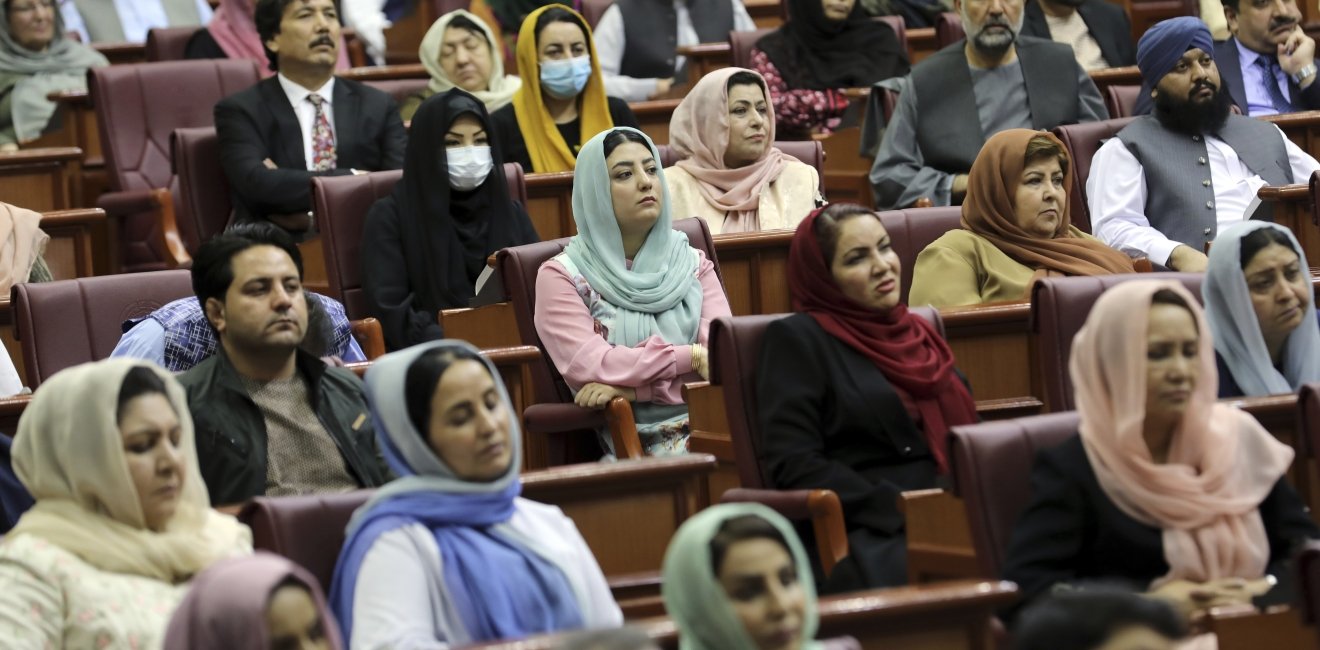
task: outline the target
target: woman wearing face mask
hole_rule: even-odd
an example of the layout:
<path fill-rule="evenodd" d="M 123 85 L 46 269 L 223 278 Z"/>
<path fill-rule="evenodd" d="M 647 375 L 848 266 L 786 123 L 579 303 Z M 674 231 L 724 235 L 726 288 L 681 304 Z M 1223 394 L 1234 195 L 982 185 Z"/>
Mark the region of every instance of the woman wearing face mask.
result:
<path fill-rule="evenodd" d="M 606 96 L 589 27 L 581 15 L 559 4 L 550 4 L 530 13 L 522 25 L 516 50 L 518 65 L 524 79 L 539 78 L 539 83 L 525 82 L 514 95 L 512 103 L 491 115 L 496 138 L 509 161 L 521 163 L 525 171 L 542 173 L 572 170 L 581 145 L 600 132 L 616 126 L 638 127 L 637 120 L 624 101 Z"/>
<path fill-rule="evenodd" d="M 28 648 L 159 647 L 171 613 L 182 599 L 193 576 L 221 558 L 251 553 L 251 535 L 246 526 L 209 508 L 209 496 L 198 471 L 192 424 L 184 391 L 170 373 L 140 361 L 115 359 L 80 365 L 59 372 L 42 385 L 21 417 L 12 452 L 15 472 L 36 501 L 0 544 L 0 625 L 5 647 Z"/>
<path fill-rule="evenodd" d="M 794 228 L 807 213 L 824 202 L 819 192 L 818 171 L 773 147 L 776 132 L 774 115 L 768 103 L 764 80 L 755 72 L 739 68 L 726 68 L 703 76 L 675 110 L 670 123 L 671 147 L 682 159 L 667 171 L 674 213 L 680 217 L 699 216 L 706 221 L 714 233 Z"/>
<path fill-rule="evenodd" d="M 1307 261 L 1290 229 L 1262 221 L 1245 221 L 1219 232 L 1209 255 L 1209 263 L 1202 291 L 1216 354 L 1220 398 L 1294 393 L 1305 383 L 1320 381 L 1320 332 L 1312 299 L 1313 289 Z"/>
<path fill-rule="evenodd" d="M 380 490 L 351 519 L 331 591 L 331 602 L 351 648 L 444 648 L 550 632 L 622 625 L 622 617 L 598 564 L 572 521 L 555 507 L 520 498 L 521 437 L 513 407 L 493 365 L 463 341 L 441 341 L 420 345 L 379 358 L 366 375 L 366 392 L 384 455 L 398 478 Z"/>
<path fill-rule="evenodd" d="M 682 396 L 683 383 L 708 377 L 707 342 L 710 322 L 731 312 L 714 264 L 690 245 L 686 236 L 673 229 L 667 189 L 654 144 L 642 133 L 627 127 L 599 134 L 584 145 L 573 179 L 573 212 L 578 232 L 563 252 L 540 266 L 536 284 L 535 327 L 546 351 L 574 393 L 577 405 L 601 410 L 616 396 L 631 401 L 642 445 L 646 455 L 686 454 L 689 431 L 687 407 Z M 599 438 L 608 456 L 615 455 L 611 435 L 601 430 Z"/>
<path fill-rule="evenodd" d="M 419 48 L 420 59 L 430 75 L 431 80 L 425 89 L 408 97 L 401 106 L 401 115 L 405 121 L 413 118 L 421 102 L 433 95 L 457 87 L 470 93 L 485 104 L 487 110 L 493 112 L 509 104 L 514 94 L 523 84 L 517 76 L 505 75 L 503 58 L 496 46 L 498 42 L 492 30 L 476 15 L 460 9 L 441 16 L 426 33 Z"/>
<path fill-rule="evenodd" d="M 486 265 L 489 255 L 500 249 L 540 241 L 522 207 L 510 199 L 499 150 L 489 138 L 489 120 L 483 103 L 461 89 L 453 89 L 424 101 L 412 122 L 402 178 L 389 196 L 376 201 L 366 217 L 362 241 L 363 287 L 370 313 L 381 321 L 388 349 L 396 350 L 424 341 L 444 338 L 437 316 L 442 309 L 467 307 L 475 294 L 475 282 Z"/>
<path fill-rule="evenodd" d="M 338 625 L 330 611 L 322 591 L 315 578 L 290 560 L 270 553 L 259 552 L 252 556 L 219 562 L 200 574 L 193 583 L 187 596 L 173 615 L 167 630 L 164 650 L 233 650 L 241 648 L 256 650 L 340 650 L 344 647 L 340 639 Z"/>
<path fill-rule="evenodd" d="M 1137 280 L 1118 284 L 1100 297 L 1073 341 L 1070 368 L 1080 422 L 1078 435 L 1060 445 L 1038 452 L 1031 479 L 1032 499 L 1015 526 L 1006 555 L 1004 577 L 1018 584 L 1026 603 L 1061 586 L 1100 579 L 1123 580 L 1190 613 L 1220 605 L 1246 602 L 1268 589 L 1267 574 L 1286 580 L 1293 571 L 1287 565 L 1296 544 L 1319 537 L 1320 531 L 1283 475 L 1295 454 L 1246 413 L 1215 400 L 1216 377 L 1210 335 L 1200 308 L 1191 294 L 1178 282 Z M 1270 599 L 1291 597 L 1276 588 Z"/>

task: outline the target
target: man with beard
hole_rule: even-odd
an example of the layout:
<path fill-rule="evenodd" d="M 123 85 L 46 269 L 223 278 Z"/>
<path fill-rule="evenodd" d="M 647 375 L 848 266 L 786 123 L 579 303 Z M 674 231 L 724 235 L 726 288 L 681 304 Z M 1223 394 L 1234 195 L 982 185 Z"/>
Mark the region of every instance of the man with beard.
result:
<path fill-rule="evenodd" d="M 1023 35 L 1049 39 L 1072 46 L 1077 62 L 1087 71 L 1135 64 L 1135 51 L 1129 19 L 1120 5 L 1104 0 L 1026 0 Z"/>
<path fill-rule="evenodd" d="M 1232 37 L 1215 45 L 1215 58 L 1221 65 L 1222 84 L 1244 114 L 1255 116 L 1320 109 L 1320 84 L 1316 84 L 1315 41 L 1300 28 L 1301 13 L 1295 0 L 1224 0 L 1223 5 Z"/>
<path fill-rule="evenodd" d="M 1012 128 L 1051 129 L 1062 124 L 1101 120 L 1108 117 L 1098 90 L 1074 58 L 1071 47 L 1043 39 L 1019 35 L 1023 20 L 1023 0 L 954 0 L 968 38 L 943 49 L 914 66 L 881 141 L 870 175 L 878 209 L 906 208 L 925 196 L 936 205 L 960 204 L 967 188 L 967 173 L 986 139 L 999 131 Z"/>
<path fill-rule="evenodd" d="M 1154 24 L 1138 42 L 1137 60 L 1143 79 L 1143 94 L 1153 98 L 1154 114 L 1137 118 L 1097 151 L 1086 186 L 1095 236 L 1112 247 L 1179 271 L 1202 272 L 1206 265 L 1205 245 L 1213 240 L 1219 228 L 1241 221 L 1261 186 L 1289 184 L 1309 177 L 1320 163 L 1292 143 L 1273 124 L 1230 113 L 1231 100 L 1221 84 L 1208 27 L 1196 17 L 1180 17 Z M 1270 218 L 1266 209 L 1255 211 L 1252 218 Z"/>
<path fill-rule="evenodd" d="M 340 39 L 340 24 L 334 0 L 258 0 L 253 16 L 272 70 L 279 73 L 219 102 L 214 109 L 221 163 L 231 189 L 236 222 L 268 220 L 297 235 L 311 231 L 310 177 L 401 168 L 407 139 L 395 100 L 388 94 L 357 82 L 333 77 Z"/>

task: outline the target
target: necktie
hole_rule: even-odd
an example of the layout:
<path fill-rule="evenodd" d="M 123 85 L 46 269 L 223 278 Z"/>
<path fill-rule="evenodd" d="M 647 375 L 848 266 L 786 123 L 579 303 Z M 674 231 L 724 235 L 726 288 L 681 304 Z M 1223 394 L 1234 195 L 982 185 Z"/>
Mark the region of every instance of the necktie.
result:
<path fill-rule="evenodd" d="M 1258 57 L 1254 64 L 1262 70 L 1264 86 L 1276 111 L 1280 113 L 1289 113 L 1293 111 L 1291 103 L 1279 88 L 1275 72 L 1278 67 L 1275 61 L 1267 57 Z"/>
<path fill-rule="evenodd" d="M 312 131 L 313 153 L 313 170 L 318 171 L 326 171 L 334 169 L 336 165 L 335 137 L 324 109 L 325 99 L 316 93 L 311 93 L 307 98 L 315 107 Z"/>

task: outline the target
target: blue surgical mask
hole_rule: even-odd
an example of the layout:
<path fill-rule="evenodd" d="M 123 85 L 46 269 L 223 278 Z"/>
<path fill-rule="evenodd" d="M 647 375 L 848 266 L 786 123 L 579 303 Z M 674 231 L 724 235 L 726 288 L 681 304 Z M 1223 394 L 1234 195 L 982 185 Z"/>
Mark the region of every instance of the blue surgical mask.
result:
<path fill-rule="evenodd" d="M 540 80 L 542 88 L 549 94 L 558 99 L 568 99 L 576 97 L 585 87 L 591 75 L 592 69 L 590 55 L 584 55 L 564 60 L 548 60 L 540 63 Z"/>

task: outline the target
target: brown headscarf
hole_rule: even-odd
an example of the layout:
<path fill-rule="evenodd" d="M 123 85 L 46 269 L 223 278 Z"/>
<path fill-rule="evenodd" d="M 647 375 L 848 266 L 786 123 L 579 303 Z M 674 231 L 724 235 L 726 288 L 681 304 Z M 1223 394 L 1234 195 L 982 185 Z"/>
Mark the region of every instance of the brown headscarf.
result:
<path fill-rule="evenodd" d="M 969 175 L 967 196 L 962 206 L 962 227 L 988 240 L 1014 260 L 1037 271 L 1037 275 L 1101 275 L 1134 272 L 1133 261 L 1124 254 L 1088 236 L 1071 226 L 1067 200 L 1061 202 L 1062 215 L 1052 239 L 1042 239 L 1028 233 L 1017 225 L 1015 214 L 1015 196 L 1025 164 L 1026 149 L 1029 141 L 1036 137 L 1048 138 L 1060 147 L 1066 161 L 1067 151 L 1056 137 L 1047 132 L 1024 129 L 1010 129 L 996 134 L 987 141 L 973 164 Z"/>

